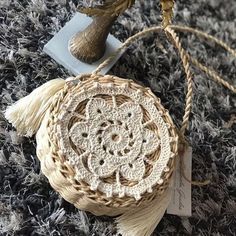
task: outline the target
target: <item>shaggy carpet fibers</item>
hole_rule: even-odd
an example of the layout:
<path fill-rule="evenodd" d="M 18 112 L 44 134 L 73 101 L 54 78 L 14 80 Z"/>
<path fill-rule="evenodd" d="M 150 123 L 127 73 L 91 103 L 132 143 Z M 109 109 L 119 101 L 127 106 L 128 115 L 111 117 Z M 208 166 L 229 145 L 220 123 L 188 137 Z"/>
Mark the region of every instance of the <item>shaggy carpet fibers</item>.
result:
<path fill-rule="evenodd" d="M 75 14 L 77 2 L 62 0 L 53 1 L 47 0 L 0 0 L 0 142 L 0 235 L 34 236 L 39 235 L 63 236 L 70 235 L 116 235 L 115 226 L 111 217 L 96 217 L 90 214 L 78 210 L 61 198 L 50 186 L 47 180 L 40 171 L 40 164 L 36 157 L 35 151 L 36 145 L 34 139 L 19 137 L 9 123 L 5 120 L 3 113 L 6 107 L 27 94 L 40 85 L 49 80 L 58 77 L 67 78 L 70 73 L 41 51 L 44 45 Z M 154 235 L 236 235 L 236 139 L 235 108 L 236 100 L 234 94 L 211 81 L 206 76 L 194 69 L 194 103 L 189 130 L 187 137 L 193 148 L 193 179 L 200 180 L 211 179 L 211 183 L 203 187 L 192 186 L 192 202 L 193 212 L 190 218 L 169 215 L 165 215 L 155 231 Z M 109 72 L 118 76 L 133 79 L 149 87 L 161 98 L 164 105 L 169 110 L 176 124 L 180 125 L 184 107 L 184 75 L 180 61 L 173 47 L 166 43 L 163 35 L 161 38 L 151 37 L 138 42 L 129 49 Z M 190 1 L 178 0 L 175 9 L 175 23 L 186 24 L 206 31 L 229 43 L 232 47 L 236 48 L 236 0 L 207 0 Z M 137 0 L 135 6 L 120 17 L 112 29 L 112 34 L 122 41 L 148 26 L 159 24 L 161 20 L 158 1 Z M 224 50 L 211 43 L 206 43 L 190 35 L 181 34 L 185 48 L 192 54 L 216 69 L 229 81 L 235 84 L 236 74 L 236 60 L 228 55 Z"/>

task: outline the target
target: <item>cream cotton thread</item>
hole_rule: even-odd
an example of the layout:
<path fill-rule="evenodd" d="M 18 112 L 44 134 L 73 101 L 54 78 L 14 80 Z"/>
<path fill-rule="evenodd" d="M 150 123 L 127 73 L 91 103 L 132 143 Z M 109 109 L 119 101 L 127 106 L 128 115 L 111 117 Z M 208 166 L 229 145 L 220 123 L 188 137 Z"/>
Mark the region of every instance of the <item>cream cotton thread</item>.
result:
<path fill-rule="evenodd" d="M 91 190 L 98 190 L 106 194 L 107 198 L 116 195 L 122 197 L 126 195 L 139 200 L 144 192 L 152 192 L 152 187 L 163 182 L 161 175 L 167 166 L 169 159 L 173 157 L 170 146 L 170 140 L 168 128 L 161 116 L 162 112 L 158 111 L 154 104 L 154 100 L 149 98 L 145 98 L 140 91 L 135 91 L 127 86 L 115 86 L 111 84 L 105 84 L 95 83 L 94 87 L 90 89 L 69 97 L 69 101 L 64 101 L 64 109 L 71 113 L 58 114 L 59 120 L 63 121 L 57 129 L 58 135 L 61 139 L 61 149 L 68 158 L 68 163 L 74 167 L 76 173 L 75 177 L 78 181 L 85 180 L 90 186 Z M 152 173 L 148 177 L 144 178 L 145 170 L 145 164 L 147 156 L 155 152 L 160 146 L 161 154 L 157 161 L 152 163 L 153 167 Z M 85 108 L 85 116 L 82 116 L 76 112 L 76 107 L 87 98 L 88 101 Z M 121 175 L 126 179 L 132 181 L 137 181 L 138 183 L 131 187 L 122 185 L 119 179 Z M 118 106 L 116 102 L 116 95 L 126 95 L 130 100 Z M 108 184 L 103 182 L 102 178 L 108 177 L 116 173 L 116 183 Z M 70 130 L 67 129 L 69 123 L 68 119 L 79 116 L 84 118 L 82 120 L 73 124 Z M 143 113 L 141 106 L 151 115 L 151 119 L 147 122 L 142 123 Z M 155 124 L 160 134 L 159 138 L 152 130 L 145 127 L 151 123 Z M 103 98 L 96 98 L 96 96 L 102 94 L 109 95 L 113 105 L 109 105 Z M 78 149 L 85 150 L 78 156 L 76 152 L 70 145 L 71 140 Z M 85 158 L 87 162 L 87 169 L 84 164 Z"/>

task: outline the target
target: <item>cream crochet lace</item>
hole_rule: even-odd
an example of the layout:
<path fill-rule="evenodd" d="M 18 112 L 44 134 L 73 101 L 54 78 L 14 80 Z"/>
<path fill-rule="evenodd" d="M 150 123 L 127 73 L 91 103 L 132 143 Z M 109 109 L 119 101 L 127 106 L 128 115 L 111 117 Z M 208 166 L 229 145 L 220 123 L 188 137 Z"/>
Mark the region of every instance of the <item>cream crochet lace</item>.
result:
<path fill-rule="evenodd" d="M 155 100 L 142 95 L 141 90 L 135 90 L 125 85 L 117 87 L 107 84 L 96 83 L 91 89 L 75 94 L 71 94 L 69 101 L 64 101 L 64 106 L 58 117 L 60 125 L 57 126 L 57 132 L 60 138 L 61 150 L 66 157 L 69 164 L 73 166 L 76 173 L 75 180 L 87 182 L 92 190 L 99 190 L 108 197 L 116 195 L 120 197 L 129 196 L 139 200 L 144 192 L 152 192 L 152 187 L 163 182 L 161 176 L 164 171 L 168 171 L 167 165 L 170 158 L 174 156 L 171 152 L 170 142 L 173 141 L 169 135 L 167 123 L 162 119 L 162 113 L 155 105 Z M 159 157 L 152 160 L 148 157 L 154 153 L 159 154 Z M 124 103 L 118 104 L 117 96 L 123 96 Z M 106 178 L 115 176 L 114 181 L 110 182 L 106 181 Z M 147 165 L 152 166 L 148 174 L 146 170 Z M 125 185 L 126 180 L 134 183 L 131 185 Z M 144 121 L 144 113 L 150 118 Z M 152 130 L 147 127 L 152 124 Z M 85 108 L 81 111 L 80 106 Z M 106 99 L 102 98 L 105 94 Z"/>

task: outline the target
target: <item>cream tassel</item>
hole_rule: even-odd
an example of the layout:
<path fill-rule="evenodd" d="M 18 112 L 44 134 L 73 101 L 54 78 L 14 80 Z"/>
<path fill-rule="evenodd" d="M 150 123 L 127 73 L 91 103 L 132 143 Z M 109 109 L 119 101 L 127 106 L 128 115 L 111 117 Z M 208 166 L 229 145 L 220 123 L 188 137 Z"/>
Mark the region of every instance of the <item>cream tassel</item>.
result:
<path fill-rule="evenodd" d="M 20 135 L 28 136 L 32 136 L 39 128 L 42 120 L 44 116 L 52 101 L 53 97 L 57 92 L 63 88 L 65 84 L 65 80 L 61 79 L 54 79 L 44 84 L 33 91 L 27 96 L 21 99 L 14 104 L 8 107 L 5 112 L 5 116 L 8 121 L 15 127 Z"/>
<path fill-rule="evenodd" d="M 122 235 L 123 236 L 149 236 L 151 235 L 162 218 L 170 202 L 171 196 L 171 191 L 169 187 L 163 194 L 158 197 L 155 198 L 152 202 L 147 205 L 142 207 L 142 208 L 137 207 L 136 209 L 129 211 L 116 218 L 118 233 Z"/>

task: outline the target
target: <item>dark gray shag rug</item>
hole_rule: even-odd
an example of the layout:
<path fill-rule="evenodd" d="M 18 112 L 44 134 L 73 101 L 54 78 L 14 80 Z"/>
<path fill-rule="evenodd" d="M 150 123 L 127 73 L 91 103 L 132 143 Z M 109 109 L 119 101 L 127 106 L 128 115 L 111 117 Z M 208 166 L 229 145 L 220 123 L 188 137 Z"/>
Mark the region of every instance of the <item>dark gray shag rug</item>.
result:
<path fill-rule="evenodd" d="M 96 217 L 90 214 L 78 210 L 61 198 L 50 186 L 47 180 L 40 171 L 40 164 L 36 157 L 35 150 L 36 145 L 34 139 L 19 137 L 9 123 L 3 118 L 3 112 L 7 105 L 11 104 L 48 80 L 58 77 L 68 78 L 69 72 L 55 62 L 42 51 L 44 44 L 72 17 L 76 10 L 76 1 L 60 0 L 56 1 L 44 0 L 0 0 L 0 8 L 0 130 L 0 235 L 34 236 L 39 235 L 61 236 L 74 235 L 99 235 L 107 236 L 116 234 L 114 224 L 111 218 L 105 217 Z M 236 100 L 234 94 L 211 81 L 207 77 L 196 70 L 194 80 L 194 103 L 188 140 L 193 147 L 193 179 L 202 180 L 211 178 L 212 182 L 207 187 L 192 187 L 193 215 L 189 218 L 165 215 L 155 231 L 154 235 L 210 235 L 214 236 L 229 235 L 236 235 L 236 124 L 232 121 L 236 113 Z M 184 101 L 184 76 L 180 61 L 173 48 L 161 40 L 152 37 L 137 43 L 126 52 L 110 72 L 118 76 L 134 79 L 150 87 L 161 98 L 163 103 L 169 110 L 176 124 L 180 125 L 180 119 L 183 113 Z M 236 0 L 207 0 L 190 1 L 178 0 L 175 10 L 175 23 L 186 24 L 206 31 L 229 43 L 232 47 L 236 48 Z M 120 17 L 112 29 L 112 33 L 122 41 L 145 27 L 161 23 L 159 1 L 151 1 L 137 0 L 135 6 Z M 236 77 L 236 60 L 229 56 L 222 49 L 211 43 L 205 43 L 192 36 L 183 35 L 185 47 L 193 54 L 222 73 L 227 80 L 235 83 Z"/>

